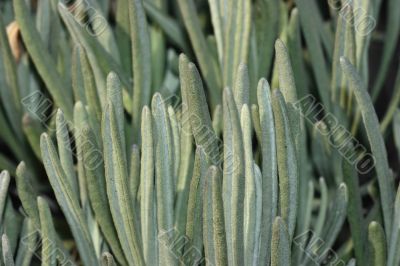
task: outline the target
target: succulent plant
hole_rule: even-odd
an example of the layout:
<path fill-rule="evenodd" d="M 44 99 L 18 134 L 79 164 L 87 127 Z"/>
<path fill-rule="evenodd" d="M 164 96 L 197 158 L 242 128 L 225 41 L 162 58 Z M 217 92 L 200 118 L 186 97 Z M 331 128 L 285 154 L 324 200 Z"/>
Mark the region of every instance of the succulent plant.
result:
<path fill-rule="evenodd" d="M 273 266 L 304 265 L 347 265 L 400 266 L 400 190 L 396 191 L 400 150 L 400 70 L 394 84 L 385 81 L 390 77 L 400 31 L 400 2 L 396 0 L 379 1 L 251 0 L 5 0 L 0 3 L 0 189 L 1 265 L 139 265 L 269 265 Z M 372 45 L 383 41 L 382 59 L 375 72 L 370 54 L 375 51 Z M 378 22 L 387 27 L 384 31 L 377 27 Z"/>

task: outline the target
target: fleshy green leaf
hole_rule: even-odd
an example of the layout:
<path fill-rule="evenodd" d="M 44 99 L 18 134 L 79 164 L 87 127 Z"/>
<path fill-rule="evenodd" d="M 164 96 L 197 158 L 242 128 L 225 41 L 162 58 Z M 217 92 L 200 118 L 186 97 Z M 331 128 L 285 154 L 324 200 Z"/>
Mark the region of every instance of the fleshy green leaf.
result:
<path fill-rule="evenodd" d="M 328 189 L 324 178 L 321 177 L 319 180 L 320 190 L 321 195 L 320 202 L 320 208 L 315 226 L 315 233 L 317 236 L 321 236 L 322 230 L 326 220 L 327 211 L 328 207 Z"/>
<path fill-rule="evenodd" d="M 369 224 L 368 229 L 368 239 L 371 253 L 370 256 L 370 261 L 371 265 L 387 265 L 387 259 L 386 242 L 384 230 L 380 224 L 374 221 Z"/>
<path fill-rule="evenodd" d="M 215 164 L 218 164 L 219 154 L 219 148 L 216 144 L 218 141 L 213 129 L 210 115 L 208 109 L 206 98 L 204 93 L 203 86 L 200 76 L 194 64 L 190 62 L 187 66 L 188 84 L 181 89 L 186 89 L 185 94 L 187 98 L 189 115 L 190 123 L 195 141 L 196 141 L 196 145 L 202 147 L 207 156 L 209 161 Z"/>
<path fill-rule="evenodd" d="M 128 177 L 127 162 L 123 155 L 122 137 L 120 134 L 120 130 L 113 103 L 109 101 L 103 114 L 102 125 L 103 146 L 104 150 L 105 173 L 107 192 L 111 212 L 120 243 L 128 263 L 138 265 L 144 265 L 144 261 L 140 244 L 141 238 L 138 229 L 138 225 L 134 216 L 134 212 L 128 189 Z"/>
<path fill-rule="evenodd" d="M 348 219 L 349 223 L 355 251 L 355 255 L 359 263 L 364 264 L 366 256 L 364 252 L 364 245 L 365 241 L 363 232 L 365 232 L 363 215 L 362 210 L 362 201 L 361 194 L 359 188 L 359 184 L 357 172 L 355 170 L 346 160 L 343 160 L 343 175 L 344 181 L 348 188 L 349 193 L 348 212 Z"/>
<path fill-rule="evenodd" d="M 112 255 L 108 252 L 104 252 L 102 255 L 101 261 L 101 265 L 104 266 L 116 266 L 116 264 Z"/>
<path fill-rule="evenodd" d="M 103 106 L 106 104 L 105 94 L 106 86 L 104 79 L 104 75 L 106 75 L 112 71 L 116 72 L 124 85 L 124 106 L 128 112 L 131 112 L 131 108 L 130 93 L 126 89 L 131 87 L 131 83 L 129 82 L 129 78 L 126 73 L 121 67 L 103 47 L 86 31 L 86 27 L 81 27 L 74 17 L 62 3 L 59 3 L 58 8 L 60 14 L 73 40 L 84 48 L 93 71 L 100 100 Z"/>
<path fill-rule="evenodd" d="M 236 1 L 230 1 L 228 2 L 226 19 L 224 47 L 225 54 L 223 64 L 223 81 L 224 86 L 233 86 L 234 80 L 234 74 L 240 63 L 247 64 L 250 44 L 251 20 L 251 1 L 243 0 Z"/>
<path fill-rule="evenodd" d="M 76 241 L 78 249 L 83 262 L 87 265 L 97 265 L 97 261 L 93 245 L 83 212 L 79 205 L 76 195 L 74 196 L 73 192 L 67 177 L 58 158 L 58 156 L 54 146 L 48 135 L 45 132 L 41 137 L 41 146 L 43 161 L 46 171 L 58 202 L 70 226 L 73 235 Z"/>
<path fill-rule="evenodd" d="M 132 112 L 133 118 L 133 134 L 137 137 L 139 133 L 140 119 L 140 113 L 143 105 L 149 104 L 151 97 L 151 82 L 152 78 L 151 67 L 151 49 L 148 28 L 147 22 L 144 11 L 142 0 L 134 0 L 129 2 L 128 7 L 129 7 L 130 31 L 132 42 L 133 81 L 133 94 L 132 92 L 133 100 Z"/>
<path fill-rule="evenodd" d="M 226 192 L 226 198 L 224 198 L 224 204 L 230 205 L 228 210 L 225 215 L 226 219 L 225 221 L 226 227 L 230 227 L 227 231 L 228 261 L 234 265 L 241 265 L 244 263 L 243 220 L 244 201 L 243 203 L 245 182 L 244 177 L 244 156 L 242 131 L 240 125 L 239 113 L 236 106 L 233 95 L 230 89 L 226 88 L 224 91 L 224 130 L 231 134 L 229 142 L 227 140 L 224 135 L 225 146 L 227 156 L 224 160 L 224 178 L 230 178 L 224 185 Z"/>
<path fill-rule="evenodd" d="M 175 177 L 175 181 L 174 183 L 176 187 L 177 181 L 177 177 L 179 169 L 180 155 L 180 140 L 179 142 L 180 135 L 178 122 L 176 114 L 174 109 L 172 106 L 168 106 L 168 110 L 167 108 L 168 113 L 169 121 L 171 128 L 173 147 L 173 156 L 174 160 L 173 171 L 173 176 Z"/>
<path fill-rule="evenodd" d="M 177 186 L 176 191 L 177 192 L 175 209 L 175 225 L 178 231 L 181 232 L 185 231 L 187 214 L 187 202 L 189 194 L 189 187 L 190 185 L 193 155 L 193 147 L 192 143 L 193 139 L 191 126 L 190 123 L 190 111 L 187 93 L 189 84 L 189 76 L 187 73 L 188 58 L 182 54 L 179 59 L 179 69 L 181 85 L 182 105 L 180 119 L 181 126 L 180 130 L 181 132 L 180 143 L 181 155 L 180 160 Z"/>
<path fill-rule="evenodd" d="M 5 265 L 6 266 L 12 266 L 16 265 L 14 264 L 13 255 L 10 246 L 9 240 L 6 234 L 3 234 L 2 237 L 2 245 L 3 261 Z"/>
<path fill-rule="evenodd" d="M 350 82 L 350 86 L 354 93 L 360 109 L 371 148 L 375 163 L 375 167 L 378 178 L 378 182 L 380 191 L 381 203 L 384 220 L 386 236 L 388 237 L 391 227 L 393 212 L 392 202 L 394 202 L 393 178 L 389 168 L 387 157 L 386 149 L 383 138 L 380 132 L 379 122 L 370 98 L 362 81 L 355 68 L 350 63 L 348 60 L 342 57 L 341 60 L 342 69 L 345 75 Z"/>
<path fill-rule="evenodd" d="M 330 248 L 333 244 L 337 236 L 346 217 L 348 202 L 348 190 L 346 185 L 343 182 L 339 187 L 336 193 L 334 201 L 332 201 L 330 210 L 328 212 L 328 216 L 326 220 L 330 222 L 323 228 L 323 238 L 326 242 L 325 244 L 327 248 Z"/>
<path fill-rule="evenodd" d="M 223 52 L 225 39 L 224 41 L 225 31 L 223 13 L 222 6 L 218 3 L 222 1 L 218 0 L 208 0 L 209 6 L 210 6 L 211 18 L 212 23 L 215 34 L 216 41 L 218 53 L 219 62 L 220 64 L 223 62 L 224 54 Z"/>
<path fill-rule="evenodd" d="M 286 101 L 287 102 L 295 102 L 297 99 L 297 92 L 293 72 L 289 55 L 285 45 L 282 40 L 278 39 L 275 44 L 276 56 L 276 63 L 278 68 L 279 78 L 279 86 Z"/>
<path fill-rule="evenodd" d="M 34 181 L 33 177 L 31 173 L 27 168 L 25 163 L 21 162 L 18 166 L 16 172 L 16 181 L 19 198 L 24 209 L 28 216 L 32 220 L 36 227 L 40 227 L 39 211 L 38 210 L 36 199 L 38 195 L 37 189 L 34 185 Z"/>
<path fill-rule="evenodd" d="M 56 254 L 57 256 L 56 250 L 55 239 L 56 233 L 54 227 L 53 221 L 49 207 L 45 200 L 41 197 L 38 197 L 37 201 L 39 212 L 41 228 L 40 232 L 42 241 L 41 242 L 41 246 L 42 252 L 41 254 L 42 266 L 51 266 L 56 265 Z"/>
<path fill-rule="evenodd" d="M 255 28 L 257 43 L 257 56 L 259 59 L 259 63 L 257 77 L 258 78 L 266 77 L 270 74 L 272 66 L 274 53 L 274 43 L 279 34 L 279 11 L 280 9 L 279 4 L 279 0 L 270 0 L 266 1 L 262 0 L 257 0 L 254 4 L 253 13 L 254 11 Z M 252 96 L 252 102 L 256 101 L 256 96 L 255 92 Z"/>
<path fill-rule="evenodd" d="M 203 229 L 205 256 L 208 262 L 213 265 L 227 265 L 228 261 L 227 256 L 227 251 L 225 233 L 225 228 L 222 195 L 222 183 L 220 170 L 216 166 L 212 166 L 208 169 L 204 195 L 205 202 L 203 205 Z"/>
<path fill-rule="evenodd" d="M 336 191 L 335 199 L 331 203 L 330 208 L 328 212 L 327 222 L 324 226 L 321 236 L 317 236 L 318 238 L 317 240 L 312 238 L 308 245 L 305 249 L 308 253 L 313 254 L 320 254 L 322 255 L 317 257 L 317 263 L 320 263 L 327 258 L 325 258 L 327 254 L 332 247 L 341 229 L 346 217 L 347 212 L 348 200 L 348 191 L 346 186 L 343 182 Z M 307 265 L 313 258 L 313 256 L 306 256 L 303 264 Z M 323 240 L 320 245 L 315 245 L 315 242 L 319 239 Z"/>
<path fill-rule="evenodd" d="M 29 218 L 25 218 L 21 232 L 21 238 L 20 236 L 19 246 L 16 257 L 16 265 L 27 266 L 31 265 L 31 261 L 33 257 L 37 242 L 37 233 L 36 228 L 33 223 L 33 220 Z"/>
<path fill-rule="evenodd" d="M 271 96 L 270 88 L 268 83 L 265 79 L 261 79 L 258 85 L 257 91 L 260 117 L 259 116 L 261 131 L 260 137 L 261 141 L 262 165 L 262 190 L 263 194 L 262 199 L 262 219 L 260 243 L 260 263 L 264 265 L 270 263 L 272 225 L 276 215 L 277 215 L 278 201 L 278 188 L 277 149 L 275 140 L 276 132 L 274 121 L 274 117 L 272 109 Z"/>
<path fill-rule="evenodd" d="M 271 249 L 271 266 L 282 266 L 291 265 L 290 259 L 291 257 L 290 245 L 289 236 L 286 225 L 283 219 L 278 216 L 274 221 L 272 230 Z"/>
<path fill-rule="evenodd" d="M 199 62 L 200 68 L 207 84 L 209 89 L 211 106 L 213 107 L 220 102 L 221 96 L 221 89 L 220 71 L 218 68 L 217 61 L 210 54 L 209 47 L 205 37 L 201 30 L 199 19 L 196 13 L 196 9 L 195 4 L 193 0 L 177 0 L 178 4 L 183 17 L 184 23 L 189 35 L 191 42 L 197 58 Z"/>
<path fill-rule="evenodd" d="M 399 264 L 400 262 L 400 255 L 399 251 L 400 245 L 400 186 L 399 186 L 396 197 L 394 205 L 394 213 L 393 217 L 392 230 L 390 233 L 390 238 L 388 248 L 388 264 L 386 265 L 394 266 Z"/>
<path fill-rule="evenodd" d="M 249 95 L 250 87 L 249 72 L 247 66 L 244 64 L 239 64 L 236 76 L 235 85 L 234 83 L 233 92 L 234 96 L 238 111 L 239 110 L 241 110 L 243 104 L 249 104 Z"/>
<path fill-rule="evenodd" d="M 244 215 L 244 255 L 245 265 L 254 265 L 253 259 L 255 250 L 255 243 L 257 238 L 258 238 L 256 225 L 257 221 L 258 210 L 256 206 L 256 178 L 253 160 L 252 139 L 252 129 L 249 107 L 245 104 L 241 109 L 241 124 L 243 135 L 244 156 L 245 170 L 245 182 Z"/>
<path fill-rule="evenodd" d="M 196 248 L 198 250 L 202 250 L 203 242 L 203 208 L 205 200 L 204 193 L 206 179 L 207 167 L 207 160 L 204 152 L 202 148 L 198 146 L 196 153 L 192 179 L 190 185 L 190 189 L 188 203 L 188 209 L 186 231 L 186 236 L 190 239 L 190 244 L 186 247 L 184 253 L 192 247 Z M 202 259 L 198 256 L 202 254 L 196 254 L 194 261 Z"/>
<path fill-rule="evenodd" d="M 140 159 L 140 150 L 138 146 L 136 145 L 132 145 L 130 157 L 129 171 L 129 189 L 131 197 L 132 200 L 134 205 L 141 199 L 140 186 L 140 172 L 141 168 Z"/>
<path fill-rule="evenodd" d="M 272 102 L 274 113 L 276 132 L 277 159 L 279 176 L 280 202 L 280 210 L 282 218 L 288 226 L 289 237 L 292 239 L 294 232 L 297 212 L 298 188 L 298 169 L 296 151 L 294 140 L 292 133 L 292 128 L 290 127 L 287 107 L 282 95 L 279 90 L 274 90 L 272 97 Z"/>
<path fill-rule="evenodd" d="M 158 263 L 157 226 L 157 218 L 155 209 L 156 203 L 155 177 L 154 146 L 153 121 L 152 123 L 153 118 L 150 110 L 146 105 L 142 112 L 142 123 L 141 127 L 142 139 L 142 152 L 140 173 L 141 205 L 141 223 L 143 246 L 144 259 L 147 265 L 157 265 Z"/>
<path fill-rule="evenodd" d="M 94 112 L 98 121 L 102 120 L 101 119 L 101 112 L 102 110 L 100 101 L 100 97 L 98 96 L 98 92 L 96 88 L 95 79 L 94 74 L 85 50 L 82 46 L 79 50 L 78 48 L 81 70 L 82 68 L 82 74 L 84 87 L 85 97 L 87 101 L 88 105 Z"/>
<path fill-rule="evenodd" d="M 60 161 L 64 171 L 67 176 L 69 184 L 72 189 L 74 194 L 77 196 L 79 195 L 79 191 L 78 186 L 77 179 L 73 162 L 73 157 L 70 139 L 68 129 L 68 122 L 64 117 L 63 112 L 59 109 L 56 116 L 56 127 L 57 145 L 60 158 Z"/>
<path fill-rule="evenodd" d="M 101 150 L 99 148 L 97 141 L 91 128 L 86 125 L 83 127 L 82 134 L 82 152 L 88 194 L 96 219 L 104 236 L 117 259 L 122 264 L 126 264 L 122 249 L 113 223 L 112 216 L 108 203 L 106 184 L 104 173 L 104 163 Z"/>
<path fill-rule="evenodd" d="M 10 176 L 8 172 L 6 171 L 2 171 L 0 174 L 0 223 L 2 220 L 3 214 L 5 207 L 7 198 L 8 190 L 10 182 Z"/>
<path fill-rule="evenodd" d="M 122 89 L 119 77 L 113 72 L 110 72 L 107 77 L 107 98 L 113 105 L 116 116 L 116 120 L 121 143 L 123 158 L 125 160 L 127 159 L 126 152 L 126 143 L 124 127 L 125 120 L 124 119 L 124 111 L 122 103 L 123 102 L 122 97 Z"/>
<path fill-rule="evenodd" d="M 158 225 L 158 230 L 159 234 L 173 229 L 174 219 L 174 207 L 174 178 L 172 174 L 173 166 L 174 165 L 172 156 L 173 152 L 172 135 L 167 112 L 165 104 L 160 94 L 156 93 L 153 97 L 152 104 L 152 112 L 154 119 L 155 146 L 156 186 L 157 215 Z M 173 263 L 175 259 L 167 246 L 166 246 L 161 243 L 159 250 L 160 264 L 166 264 Z"/>
<path fill-rule="evenodd" d="M 37 158 L 41 159 L 40 147 L 40 143 L 38 141 L 40 138 L 41 133 L 43 133 L 44 129 L 41 125 L 39 121 L 33 119 L 29 113 L 25 113 L 22 119 L 22 122 L 23 130 L 28 141 Z"/>

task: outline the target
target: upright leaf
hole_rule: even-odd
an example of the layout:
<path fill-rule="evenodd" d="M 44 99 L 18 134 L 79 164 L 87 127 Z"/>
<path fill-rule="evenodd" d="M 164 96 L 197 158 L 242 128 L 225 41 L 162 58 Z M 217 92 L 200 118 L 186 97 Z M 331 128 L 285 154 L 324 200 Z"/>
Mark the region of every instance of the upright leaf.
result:
<path fill-rule="evenodd" d="M 274 116 L 272 108 L 270 88 L 268 82 L 264 79 L 260 79 L 257 90 L 259 109 L 259 116 L 261 132 L 260 135 L 261 143 L 262 165 L 262 220 L 260 242 L 260 264 L 268 264 L 270 261 L 270 255 L 271 231 L 273 222 L 277 213 L 278 197 L 278 178 L 276 146 L 276 132 L 274 120 Z"/>
<path fill-rule="evenodd" d="M 224 86 L 233 86 L 234 80 L 233 76 L 240 63 L 247 63 L 248 61 L 249 48 L 250 44 L 251 20 L 251 1 L 245 0 L 239 0 L 237 1 L 229 1 L 226 19 L 224 47 L 225 53 L 223 64 L 223 81 Z"/>
<path fill-rule="evenodd" d="M 248 67 L 244 64 L 239 64 L 236 74 L 236 79 L 233 88 L 233 92 L 235 100 L 237 107 L 238 110 L 241 110 L 243 104 L 249 104 L 250 83 L 249 76 L 249 72 Z"/>
<path fill-rule="evenodd" d="M 231 89 L 227 88 L 224 91 L 224 130 L 230 129 L 231 131 L 230 143 L 225 148 L 227 149 L 228 157 L 223 161 L 227 166 L 224 171 L 230 179 L 226 185 L 226 189 L 230 192 L 230 196 L 226 200 L 230 210 L 226 215 L 231 215 L 225 222 L 230 231 L 226 234 L 231 234 L 230 239 L 227 239 L 228 247 L 228 258 L 233 265 L 241 265 L 244 263 L 243 220 L 244 201 L 243 203 L 245 182 L 244 175 L 244 161 L 243 142 L 242 131 L 240 127 L 240 122 L 239 115 Z"/>
<path fill-rule="evenodd" d="M 154 118 L 155 148 L 155 156 L 156 192 L 157 212 L 158 230 L 159 234 L 173 229 L 174 219 L 173 221 L 174 213 L 173 211 L 175 190 L 174 189 L 174 178 L 172 172 L 174 163 L 172 158 L 173 150 L 171 130 L 165 104 L 160 94 L 156 93 L 153 97 L 152 102 L 152 113 Z M 175 259 L 167 246 L 166 246 L 161 243 L 159 250 L 160 263 L 165 264 L 173 263 Z"/>
<path fill-rule="evenodd" d="M 222 191 L 221 172 L 217 167 L 212 166 L 208 169 L 204 195 L 205 203 L 203 206 L 203 228 L 205 256 L 208 262 L 213 265 L 227 265 L 228 261 L 227 257 L 224 216 L 223 210 Z"/>
<path fill-rule="evenodd" d="M 16 265 L 14 263 L 12 251 L 10 247 L 9 239 L 6 234 L 3 234 L 2 237 L 2 247 L 3 261 L 5 265 L 6 266 L 12 266 Z"/>
<path fill-rule="evenodd" d="M 8 192 L 8 190 L 10 182 L 10 176 L 8 172 L 6 171 L 2 171 L 0 174 L 0 222 L 2 222 L 3 213 L 5 208 Z"/>
<path fill-rule="evenodd" d="M 289 236 L 286 225 L 283 219 L 278 216 L 274 221 L 272 230 L 271 249 L 271 266 L 282 266 L 291 265 L 290 259 L 291 257 L 290 245 Z"/>
<path fill-rule="evenodd" d="M 374 221 L 369 224 L 368 229 L 368 241 L 370 250 L 372 254 L 370 254 L 370 264 L 373 265 L 383 265 L 381 266 L 387 265 L 387 256 L 386 243 L 385 234 L 383 229 L 380 224 Z"/>
<path fill-rule="evenodd" d="M 278 164 L 280 197 L 280 210 L 282 218 L 287 225 L 290 239 L 292 239 L 294 232 L 297 212 L 298 190 L 298 169 L 296 151 L 294 140 L 289 122 L 288 112 L 287 107 L 282 95 L 278 89 L 273 92 L 272 101 L 276 130 L 277 162 Z"/>
<path fill-rule="evenodd" d="M 202 33 L 199 19 L 196 13 L 196 9 L 195 4 L 193 0 L 177 0 L 178 4 L 183 17 L 183 20 L 189 35 L 194 51 L 199 62 L 200 68 L 207 84 L 209 89 L 211 106 L 214 107 L 220 102 L 221 94 L 220 88 L 221 88 L 220 71 L 218 67 L 217 62 L 210 54 L 209 47 L 206 41 L 204 34 Z"/>
<path fill-rule="evenodd" d="M 16 172 L 16 179 L 17 189 L 20 201 L 24 210 L 28 216 L 32 220 L 36 227 L 40 227 L 39 211 L 38 210 L 36 199 L 38 195 L 37 189 L 34 185 L 34 180 L 32 175 L 27 168 L 25 163 L 21 162 L 18 166 Z"/>
<path fill-rule="evenodd" d="M 275 44 L 276 56 L 276 63 L 278 68 L 279 78 L 279 86 L 286 101 L 287 102 L 295 102 L 297 99 L 297 92 L 292 67 L 289 55 L 285 45 L 282 40 L 278 39 Z"/>
<path fill-rule="evenodd" d="M 87 265 L 97 265 L 97 261 L 94 248 L 82 209 L 80 207 L 76 195 L 74 195 L 67 176 L 62 168 L 61 164 L 54 146 L 49 136 L 45 133 L 43 133 L 40 140 L 43 160 L 44 165 L 51 185 L 54 191 L 57 200 L 69 224 L 83 262 Z"/>
<path fill-rule="evenodd" d="M 141 127 L 142 139 L 142 152 L 140 173 L 141 205 L 141 221 L 144 261 L 149 265 L 157 265 L 158 263 L 157 226 L 157 219 L 155 207 L 156 203 L 155 176 L 154 155 L 155 157 L 154 149 L 153 118 L 150 110 L 146 105 L 142 112 L 142 123 Z"/>
<path fill-rule="evenodd" d="M 97 221 L 104 236 L 117 259 L 122 264 L 126 264 L 125 257 L 124 257 L 114 224 L 111 213 L 107 196 L 106 181 L 104 174 L 104 163 L 103 154 L 100 149 L 92 129 L 87 125 L 83 127 L 82 134 L 82 153 L 84 165 L 85 175 L 89 198 Z"/>
<path fill-rule="evenodd" d="M 25 218 L 21 232 L 21 235 L 19 243 L 19 247 L 17 252 L 16 259 L 15 261 L 16 265 L 27 266 L 31 265 L 31 260 L 32 260 L 37 243 L 37 231 L 32 219 L 28 218 Z"/>
<path fill-rule="evenodd" d="M 391 227 L 393 212 L 392 202 L 394 202 L 393 179 L 389 167 L 387 157 L 386 149 L 383 138 L 380 132 L 379 123 L 378 119 L 371 100 L 362 81 L 355 68 L 350 63 L 348 60 L 343 57 L 341 59 L 342 70 L 350 83 L 350 86 L 354 93 L 360 109 L 371 148 L 375 163 L 375 167 L 377 174 L 380 191 L 381 203 L 383 213 L 386 235 L 388 238 Z"/>
<path fill-rule="evenodd" d="M 363 264 L 365 260 L 366 256 L 364 248 L 365 248 L 365 241 L 363 232 L 365 232 L 363 215 L 362 210 L 362 201 L 361 194 L 359 190 L 359 184 L 357 172 L 355 170 L 346 160 L 343 160 L 343 173 L 344 181 L 348 188 L 349 192 L 348 215 L 348 220 L 350 224 L 350 228 L 354 246 L 355 254 L 357 261 Z"/>
<path fill-rule="evenodd" d="M 204 190 L 205 188 L 207 168 L 208 166 L 206 157 L 202 148 L 198 147 L 196 151 L 196 156 L 194 165 L 193 174 L 191 182 L 188 203 L 188 210 L 186 230 L 186 235 L 189 239 L 189 244 L 185 248 L 184 253 L 188 251 L 192 248 L 194 248 L 201 251 L 203 246 L 203 207 L 205 203 Z M 195 254 L 194 258 L 190 261 L 185 262 L 192 264 L 201 259 L 201 253 L 199 254 Z"/>
<path fill-rule="evenodd" d="M 37 201 L 39 212 L 41 226 L 41 230 L 40 232 L 42 240 L 41 244 L 42 251 L 41 256 L 42 262 L 42 266 L 51 266 L 56 265 L 56 254 L 57 256 L 56 249 L 55 238 L 56 234 L 49 206 L 46 202 L 42 197 L 38 197 Z"/>
<path fill-rule="evenodd" d="M 151 49 L 148 28 L 147 22 L 144 11 L 142 0 L 134 0 L 132 1 L 128 1 L 130 27 L 130 31 L 132 42 L 133 81 L 133 103 L 132 108 L 134 136 L 138 138 L 140 122 L 140 114 L 142 107 L 150 102 L 151 92 L 151 81 L 152 77 L 151 68 L 152 70 L 151 61 Z"/>
<path fill-rule="evenodd" d="M 106 252 L 105 251 L 102 255 L 101 261 L 101 265 L 104 266 L 116 266 L 116 264 L 113 257 L 110 253 Z"/>
<path fill-rule="evenodd" d="M 249 107 L 245 104 L 241 109 L 241 124 L 243 135 L 244 156 L 245 170 L 245 182 L 244 215 L 244 255 L 245 265 L 254 265 L 253 258 L 254 260 L 255 244 L 257 238 L 258 238 L 256 225 L 257 219 L 257 213 L 258 209 L 256 207 L 256 178 L 253 160 L 252 139 L 252 129 Z"/>
<path fill-rule="evenodd" d="M 394 266 L 400 264 L 400 255 L 399 251 L 400 245 L 400 195 L 400 186 L 399 186 L 396 197 L 394 205 L 394 213 L 393 217 L 392 230 L 390 233 L 390 239 L 388 247 L 388 252 L 387 265 Z"/>
<path fill-rule="evenodd" d="M 79 191 L 77 179 L 75 172 L 75 168 L 73 162 L 73 157 L 71 143 L 69 135 L 68 127 L 70 123 L 64 118 L 63 112 L 59 109 L 56 115 L 56 129 L 57 145 L 61 164 L 65 173 L 66 174 L 71 187 L 75 195 L 77 196 L 79 195 Z"/>
<path fill-rule="evenodd" d="M 122 142 L 121 138 L 124 138 L 120 134 L 120 130 L 113 103 L 109 101 L 103 114 L 102 125 L 102 132 L 104 153 L 105 171 L 107 193 L 112 216 L 121 246 L 127 260 L 130 265 L 144 265 L 144 261 L 140 243 L 141 239 L 134 215 L 134 211 L 132 206 L 128 189 L 128 180 L 127 163 L 124 157 Z"/>
<path fill-rule="evenodd" d="M 188 84 L 181 89 L 186 89 L 185 94 L 187 98 L 190 123 L 193 135 L 197 145 L 203 148 L 210 162 L 217 164 L 219 157 L 219 148 L 217 144 L 218 140 L 213 130 L 212 124 L 204 91 L 202 82 L 199 74 L 194 64 L 190 62 L 187 66 Z"/>
<path fill-rule="evenodd" d="M 181 85 L 182 105 L 180 119 L 181 126 L 180 130 L 181 132 L 180 143 L 181 155 L 179 165 L 178 181 L 176 191 L 177 192 L 175 208 L 175 225 L 178 231 L 184 231 L 186 227 L 187 209 L 187 203 L 189 192 L 191 173 L 193 147 L 192 143 L 193 139 L 193 135 L 190 123 L 190 115 L 189 102 L 187 94 L 189 83 L 189 76 L 187 73 L 189 60 L 185 55 L 181 54 L 179 58 L 179 72 Z"/>

